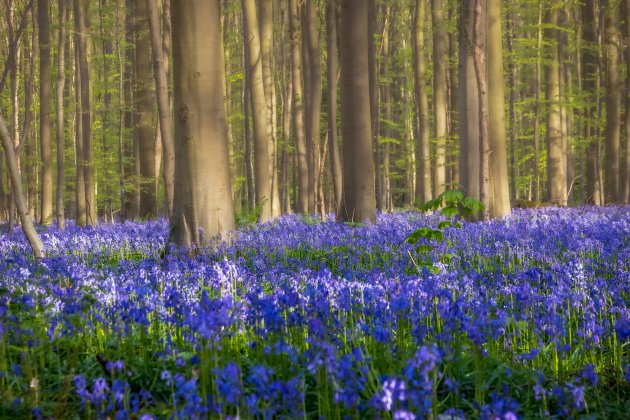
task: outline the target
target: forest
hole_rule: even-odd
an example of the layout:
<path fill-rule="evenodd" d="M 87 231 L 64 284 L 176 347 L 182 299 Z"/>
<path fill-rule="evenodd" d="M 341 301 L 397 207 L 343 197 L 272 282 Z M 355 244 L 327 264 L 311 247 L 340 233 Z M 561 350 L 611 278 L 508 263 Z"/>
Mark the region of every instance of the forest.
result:
<path fill-rule="evenodd" d="M 409 419 L 624 418 L 630 415 L 630 0 L 2 0 L 0 12 L 0 418 L 182 419 L 187 418 L 380 418 Z"/>

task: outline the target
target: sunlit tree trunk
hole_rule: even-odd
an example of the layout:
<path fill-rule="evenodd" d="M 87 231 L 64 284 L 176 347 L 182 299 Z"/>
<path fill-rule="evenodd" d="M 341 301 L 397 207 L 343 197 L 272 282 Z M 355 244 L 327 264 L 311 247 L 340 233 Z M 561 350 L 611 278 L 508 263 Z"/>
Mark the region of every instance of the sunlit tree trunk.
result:
<path fill-rule="evenodd" d="M 625 147 L 623 155 L 622 178 L 620 183 L 621 191 L 620 201 L 626 204 L 630 203 L 630 0 L 625 0 L 625 23 L 624 28 L 626 45 L 625 49 L 626 73 L 626 81 L 624 102 L 625 104 L 625 115 L 624 119 L 625 135 Z"/>
<path fill-rule="evenodd" d="M 51 108 L 50 104 L 51 100 L 51 69 L 50 46 L 50 33 L 48 0 L 38 0 L 39 57 L 40 61 L 39 72 L 40 120 L 39 126 L 42 164 L 41 171 L 41 198 L 40 223 L 44 225 L 51 225 L 53 218 L 53 187 L 52 154 L 51 123 L 50 118 Z"/>
<path fill-rule="evenodd" d="M 245 34 L 249 42 L 249 53 L 246 61 L 251 79 L 251 94 L 253 129 L 254 145 L 254 164 L 256 196 L 256 204 L 261 206 L 259 221 L 263 222 L 271 218 L 271 184 L 269 166 L 269 139 L 271 132 L 266 104 L 262 69 L 260 35 L 255 0 L 242 0 L 244 22 L 247 29 Z"/>
<path fill-rule="evenodd" d="M 174 88 L 175 132 L 174 138 L 176 163 L 174 208 L 171 223 L 170 241 L 182 246 L 203 246 L 216 236 L 223 236 L 235 227 L 232 199 L 225 110 L 222 94 L 222 84 L 224 67 L 223 58 L 220 53 L 221 37 L 220 20 L 218 3 L 214 1 L 197 0 L 188 2 L 175 1 L 172 5 L 173 65 Z"/>
<path fill-rule="evenodd" d="M 446 58 L 447 39 L 446 24 L 444 17 L 444 9 L 443 0 L 431 0 L 431 5 L 433 29 L 433 99 L 435 150 L 435 166 L 433 184 L 434 194 L 438 195 L 446 189 L 446 148 L 447 126 L 447 111 Z"/>
<path fill-rule="evenodd" d="M 547 182 L 548 188 L 547 195 L 550 202 L 563 206 L 567 204 L 567 192 L 565 166 L 566 152 L 563 148 L 560 106 L 560 97 L 558 51 L 558 36 L 557 32 L 558 18 L 558 9 L 552 9 L 546 12 L 545 21 L 546 27 L 545 31 L 546 37 L 550 45 L 550 52 L 545 69 L 545 96 L 548 103 L 547 122 Z"/>
<path fill-rule="evenodd" d="M 85 194 L 86 190 L 84 164 L 83 121 L 82 84 L 82 74 L 80 70 L 80 50 L 79 45 L 80 31 L 79 2 L 82 0 L 74 0 L 74 23 L 75 31 L 74 42 L 75 64 L 74 76 L 75 82 L 75 163 L 75 221 L 78 226 L 84 226 L 87 221 L 87 206 Z"/>
<path fill-rule="evenodd" d="M 511 212 L 509 188 L 509 177 L 507 167 L 507 143 L 505 121 L 505 99 L 503 61 L 501 20 L 501 5 L 500 0 L 487 0 L 487 70 L 488 92 L 488 105 L 490 153 L 490 172 L 491 194 L 489 214 L 492 218 L 503 217 Z"/>
<path fill-rule="evenodd" d="M 372 158 L 372 144 L 370 104 L 370 84 L 368 70 L 368 8 L 365 0 L 340 0 L 340 41 L 339 45 L 341 70 L 341 97 L 343 154 L 344 158 L 343 175 L 343 192 L 339 215 L 340 220 L 353 222 L 376 221 L 376 203 L 374 181 L 374 162 Z"/>

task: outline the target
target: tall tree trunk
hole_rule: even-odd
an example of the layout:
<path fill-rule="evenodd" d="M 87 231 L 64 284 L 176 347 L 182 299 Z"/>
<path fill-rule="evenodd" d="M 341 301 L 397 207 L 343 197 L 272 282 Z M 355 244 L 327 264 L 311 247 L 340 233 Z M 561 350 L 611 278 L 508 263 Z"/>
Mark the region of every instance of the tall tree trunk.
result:
<path fill-rule="evenodd" d="M 134 8 L 135 0 L 125 0 L 125 62 L 124 85 L 124 101 L 125 105 L 124 120 L 124 131 L 129 140 L 124 143 L 124 155 L 128 157 L 133 156 L 133 159 L 127 159 L 123 166 L 125 179 L 130 186 L 126 186 L 125 199 L 125 205 L 122 211 L 121 218 L 134 220 L 138 215 L 140 197 L 136 170 L 140 168 L 136 163 L 137 154 L 136 149 L 137 139 L 135 127 L 134 96 L 135 47 L 134 14 Z"/>
<path fill-rule="evenodd" d="M 431 189 L 430 139 L 429 111 L 427 95 L 424 51 L 425 47 L 424 36 L 425 4 L 424 0 L 416 0 L 415 2 L 412 33 L 414 66 L 414 82 L 417 119 L 416 164 L 416 196 L 417 204 L 421 204 L 428 201 L 432 198 Z M 468 45 L 464 43 L 462 45 Z"/>
<path fill-rule="evenodd" d="M 278 183 L 277 135 L 276 128 L 277 124 L 276 111 L 276 92 L 274 80 L 274 72 L 275 68 L 273 58 L 273 1 L 260 1 L 259 6 L 260 14 L 259 18 L 260 26 L 260 38 L 262 65 L 263 84 L 267 111 L 269 166 L 269 176 L 271 184 L 270 209 L 272 217 L 278 217 L 281 213 Z"/>
<path fill-rule="evenodd" d="M 605 204 L 620 202 L 619 192 L 620 182 L 620 98 L 620 85 L 618 72 L 620 36 L 619 31 L 619 15 L 620 9 L 618 0 L 608 0 L 606 4 L 605 20 L 606 48 L 606 117 L 605 140 L 605 172 L 604 197 Z"/>
<path fill-rule="evenodd" d="M 221 36 L 219 2 L 199 0 L 194 2 L 174 2 L 172 10 L 173 58 L 175 125 L 175 192 L 170 241 L 185 247 L 206 245 L 213 237 L 222 236 L 235 227 L 232 198 L 224 102 L 222 95 L 222 84 L 224 67 L 223 58 L 220 54 Z"/>
<path fill-rule="evenodd" d="M 547 124 L 547 174 L 548 196 L 549 201 L 555 204 L 563 206 L 567 204 L 567 194 L 565 166 L 566 152 L 563 148 L 561 129 L 560 97 L 558 51 L 558 9 L 552 9 L 546 12 L 545 21 L 546 27 L 545 31 L 546 37 L 550 44 L 550 52 L 545 69 L 545 96 L 548 103 Z"/>
<path fill-rule="evenodd" d="M 308 162 L 308 153 L 306 148 L 304 112 L 304 102 L 302 80 L 302 64 L 300 48 L 300 17 L 297 0 L 289 0 L 289 12 L 291 55 L 291 72 L 293 91 L 293 134 L 295 139 L 297 155 L 298 177 L 298 193 L 296 210 L 300 213 L 308 213 L 309 191 Z"/>
<path fill-rule="evenodd" d="M 491 195 L 489 213 L 492 218 L 503 217 L 511 212 L 509 188 L 509 177 L 507 167 L 507 143 L 505 121 L 505 102 L 502 42 L 501 17 L 501 5 L 500 0 L 487 0 L 487 64 L 489 135 L 491 159 L 490 160 L 490 171 Z"/>
<path fill-rule="evenodd" d="M 518 140 L 516 122 L 516 112 L 515 105 L 518 93 L 516 86 L 516 71 L 515 60 L 513 54 L 514 24 L 514 13 L 510 8 L 506 23 L 506 44 L 508 51 L 509 59 L 508 63 L 509 107 L 509 126 L 510 160 L 509 164 L 510 168 L 510 179 L 509 183 L 510 193 L 510 197 L 513 202 L 520 197 L 517 187 L 517 180 L 519 176 L 519 166 L 517 158 Z"/>
<path fill-rule="evenodd" d="M 156 166 L 156 146 L 153 113 L 155 104 L 155 81 L 152 70 L 151 49 L 151 40 L 149 35 L 148 10 L 146 0 L 136 0 L 134 10 L 135 38 L 135 62 L 134 104 L 136 115 L 136 122 L 135 129 L 138 145 L 139 174 L 141 179 L 140 188 L 140 204 L 139 217 L 146 218 L 157 216 L 157 198 L 158 172 Z"/>
<path fill-rule="evenodd" d="M 625 116 L 624 120 L 625 132 L 625 148 L 622 159 L 623 159 L 622 178 L 620 183 L 621 191 L 620 201 L 626 204 L 630 203 L 630 0 L 625 0 L 625 23 L 624 27 L 626 46 L 625 52 L 626 70 L 626 81 L 624 103 L 625 101 Z"/>
<path fill-rule="evenodd" d="M 431 5 L 433 29 L 433 99 L 435 150 L 436 154 L 435 159 L 434 194 L 438 195 L 446 190 L 446 149 L 447 127 L 447 93 L 446 76 L 447 30 L 443 12 L 444 8 L 443 4 L 443 0 L 431 0 Z"/>
<path fill-rule="evenodd" d="M 42 165 L 41 174 L 41 224 L 46 225 L 51 225 L 53 218 L 53 187 L 52 154 L 51 123 L 50 118 L 51 108 L 50 104 L 51 100 L 51 69 L 50 46 L 50 33 L 48 0 L 38 0 L 38 24 L 39 36 L 40 82 L 39 90 L 40 98 L 40 138 Z"/>
<path fill-rule="evenodd" d="M 81 90 L 80 94 L 81 100 L 82 140 L 82 166 L 84 173 L 85 197 L 85 206 L 86 224 L 91 225 L 96 225 L 98 221 L 96 209 L 96 194 L 94 170 L 92 138 L 91 105 L 91 80 L 89 58 L 91 54 L 90 29 L 89 19 L 87 12 L 89 9 L 89 0 L 75 0 L 75 16 L 78 26 L 78 32 L 77 43 Z"/>
<path fill-rule="evenodd" d="M 367 0 L 368 4 L 368 56 L 370 91 L 370 105 L 371 121 L 372 143 L 374 159 L 376 196 L 376 203 L 377 209 L 382 210 L 382 204 L 380 200 L 382 188 L 381 181 L 381 150 L 379 134 L 380 134 L 380 113 L 379 104 L 380 102 L 378 80 L 379 79 L 376 52 L 375 38 L 377 35 L 377 16 L 378 12 L 376 0 Z"/>
<path fill-rule="evenodd" d="M 154 74 L 157 95 L 157 100 L 162 146 L 163 144 L 163 155 L 164 167 L 163 176 L 165 192 L 166 206 L 166 215 L 169 219 L 172 211 L 174 188 L 174 149 L 172 133 L 172 123 L 168 87 L 168 78 L 166 69 L 168 58 L 164 53 L 159 13 L 156 0 L 146 0 L 146 6 L 148 14 L 148 18 L 152 50 Z"/>
<path fill-rule="evenodd" d="M 584 134 L 587 144 L 586 191 L 586 202 L 592 204 L 600 204 L 599 199 L 598 173 L 599 171 L 598 157 L 597 118 L 597 110 L 596 103 L 598 100 L 597 89 L 598 69 L 598 56 L 597 29 L 595 24 L 597 13 L 597 1 L 583 2 L 582 8 L 583 32 L 584 49 L 582 55 L 583 90 L 586 97 L 586 105 L 584 109 L 584 113 L 585 127 Z"/>
<path fill-rule="evenodd" d="M 64 127 L 64 100 L 65 80 L 66 76 L 65 72 L 66 24 L 68 17 L 68 9 L 66 0 L 58 0 L 59 19 L 58 46 L 57 66 L 58 72 L 56 86 L 56 139 L 57 151 L 56 156 L 57 160 L 56 201 L 56 216 L 59 229 L 64 229 L 65 223 L 64 198 L 65 186 L 64 159 L 65 144 Z M 42 215 L 44 213 L 42 208 Z"/>
<path fill-rule="evenodd" d="M 340 34 L 341 96 L 343 148 L 344 163 L 343 192 L 339 216 L 340 220 L 352 222 L 376 221 L 376 202 L 374 180 L 374 163 L 372 159 L 372 144 L 370 102 L 370 84 L 368 54 L 368 6 L 364 0 L 340 0 Z"/>
<path fill-rule="evenodd" d="M 316 7 L 316 0 L 306 0 L 305 7 L 305 39 L 307 43 L 306 48 L 308 59 L 308 81 L 309 87 L 306 99 L 307 103 L 306 143 L 310 146 L 308 153 L 309 157 L 309 169 L 314 197 L 314 210 L 319 213 L 323 214 L 324 204 L 321 199 L 321 180 L 319 176 L 319 172 L 321 156 L 320 145 L 320 127 L 322 92 L 321 58 L 319 29 L 317 24 L 319 20 Z"/>
<path fill-rule="evenodd" d="M 329 146 L 329 156 L 331 167 L 334 195 L 334 209 L 338 212 L 338 206 L 341 201 L 342 189 L 342 173 L 341 162 L 339 154 L 337 119 L 337 78 L 339 69 L 337 41 L 337 21 L 336 0 L 331 0 L 326 3 L 327 41 L 327 122 Z"/>
<path fill-rule="evenodd" d="M 469 36 L 474 30 L 474 16 L 475 0 L 468 0 L 462 4 L 460 12 L 459 33 L 460 33 L 459 48 L 459 107 L 460 157 L 460 183 L 466 195 L 480 199 L 480 159 L 479 132 L 479 97 L 474 64 L 473 49 L 473 44 Z"/>
<path fill-rule="evenodd" d="M 543 3 L 541 2 L 538 9 L 537 40 L 537 52 L 534 89 L 535 93 L 533 133 L 534 152 L 533 171 L 533 190 L 532 194 L 534 202 L 539 202 L 541 199 L 540 189 L 541 185 L 540 178 L 540 128 L 542 77 L 542 56 L 543 34 Z"/>
<path fill-rule="evenodd" d="M 74 73 L 75 83 L 75 165 L 76 169 L 75 174 L 75 221 L 78 226 L 84 226 L 87 221 L 86 210 L 87 212 L 85 175 L 84 166 L 83 122 L 82 83 L 82 74 L 80 70 L 80 53 L 79 39 L 81 35 L 80 28 L 80 18 L 79 9 L 81 0 L 74 0 L 74 16 L 75 34 L 74 41 L 75 69 Z"/>
<path fill-rule="evenodd" d="M 482 6 L 482 0 L 475 0 L 473 37 L 474 53 L 473 53 L 475 73 L 477 82 L 479 110 L 479 139 L 480 161 L 480 175 L 479 182 L 480 200 L 484 207 L 481 213 L 482 220 L 488 220 L 490 216 L 490 196 L 491 192 L 490 175 L 490 154 L 491 142 L 489 138 L 489 108 L 487 75 L 486 52 L 486 47 L 483 42 L 482 33 L 482 28 L 483 15 L 487 13 Z"/>
<path fill-rule="evenodd" d="M 271 130 L 267 113 L 262 69 L 260 35 L 255 0 L 242 0 L 243 16 L 247 31 L 245 35 L 249 42 L 249 53 L 245 63 L 249 68 L 249 73 L 251 77 L 251 93 L 253 128 L 255 157 L 254 162 L 256 197 L 257 205 L 261 206 L 259 221 L 263 222 L 271 218 L 271 184 L 269 168 L 269 138 Z"/>

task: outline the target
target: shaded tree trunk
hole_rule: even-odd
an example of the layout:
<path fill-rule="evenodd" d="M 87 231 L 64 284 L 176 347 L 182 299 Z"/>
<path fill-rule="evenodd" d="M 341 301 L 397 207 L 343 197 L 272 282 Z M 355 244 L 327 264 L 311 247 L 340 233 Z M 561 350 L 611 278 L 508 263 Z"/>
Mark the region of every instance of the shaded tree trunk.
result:
<path fill-rule="evenodd" d="M 620 171 L 620 115 L 621 102 L 619 75 L 619 47 L 620 43 L 619 24 L 619 2 L 615 0 L 608 0 L 606 4 L 605 21 L 606 65 L 606 110 L 604 180 L 604 204 L 619 203 Z"/>
<path fill-rule="evenodd" d="M 65 26 L 68 18 L 68 9 L 66 0 L 58 0 L 58 6 L 60 25 L 58 35 L 58 49 L 57 64 L 58 72 L 56 86 L 56 142 L 57 148 L 56 157 L 57 161 L 56 198 L 56 216 L 59 229 L 64 229 L 65 223 L 64 197 L 65 187 L 64 154 L 65 146 L 64 123 L 64 101 L 65 79 L 66 78 L 65 69 L 66 30 Z"/>
<path fill-rule="evenodd" d="M 304 120 L 304 102 L 302 80 L 302 64 L 300 48 L 300 18 L 297 0 L 289 0 L 289 17 L 291 52 L 291 72 L 293 91 L 293 96 L 292 100 L 293 104 L 293 135 L 295 139 L 297 155 L 297 176 L 298 182 L 296 211 L 300 213 L 308 213 L 309 195 L 308 154 L 306 147 Z"/>
<path fill-rule="evenodd" d="M 154 74 L 157 95 L 157 100 L 161 138 L 163 149 L 163 157 L 164 165 L 163 176 L 165 192 L 166 208 L 166 215 L 169 219 L 172 211 L 174 188 L 174 156 L 172 130 L 172 123 L 168 87 L 168 81 L 167 68 L 168 56 L 165 56 L 160 25 L 159 12 L 157 7 L 156 0 L 146 0 L 146 7 L 148 14 L 148 18 L 152 50 Z"/>
<path fill-rule="evenodd" d="M 175 192 L 173 213 L 171 223 L 170 241 L 185 247 L 206 245 L 213 237 L 226 235 L 228 231 L 235 228 L 232 199 L 225 110 L 222 94 L 222 84 L 224 68 L 223 58 L 220 54 L 221 36 L 219 7 L 216 1 L 179 2 L 175 1 L 172 8 L 173 57 L 175 128 Z"/>
<path fill-rule="evenodd" d="M 370 103 L 370 84 L 368 54 L 368 6 L 364 0 L 340 0 L 340 34 L 341 96 L 343 146 L 344 165 L 343 192 L 339 216 L 342 221 L 355 222 L 376 221 L 376 202 L 374 180 L 374 163 L 372 159 L 372 143 Z"/>
<path fill-rule="evenodd" d="M 334 209 L 338 212 L 338 206 L 341 201 L 342 189 L 342 173 L 341 162 L 339 154 L 337 116 L 337 78 L 339 69 L 337 41 L 337 21 L 336 0 L 331 0 L 326 3 L 327 41 L 327 121 L 329 147 L 329 156 L 331 167 L 332 180 L 334 195 Z"/>

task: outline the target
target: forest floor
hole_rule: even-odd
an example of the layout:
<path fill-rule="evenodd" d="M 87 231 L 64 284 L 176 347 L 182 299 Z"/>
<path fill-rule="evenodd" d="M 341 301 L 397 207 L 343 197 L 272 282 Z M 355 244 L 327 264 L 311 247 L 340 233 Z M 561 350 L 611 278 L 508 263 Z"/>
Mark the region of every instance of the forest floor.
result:
<path fill-rule="evenodd" d="M 0 236 L 0 417 L 69 418 L 272 418 L 523 418 L 559 417 L 625 418 L 630 412 L 630 207 L 581 207 L 566 209 L 517 210 L 503 220 L 444 227 L 442 216 L 409 212 L 379 215 L 376 225 L 353 226 L 290 215 L 265 224 L 242 228 L 230 240 L 190 256 L 164 252 L 169 227 L 165 221 L 100 225 L 92 228 L 41 229 L 48 257 L 34 262 L 21 232 Z M 440 227 L 444 239 L 420 238 L 416 245 L 406 240 L 419 227 Z"/>

